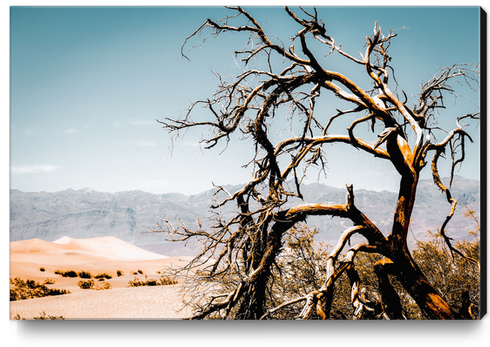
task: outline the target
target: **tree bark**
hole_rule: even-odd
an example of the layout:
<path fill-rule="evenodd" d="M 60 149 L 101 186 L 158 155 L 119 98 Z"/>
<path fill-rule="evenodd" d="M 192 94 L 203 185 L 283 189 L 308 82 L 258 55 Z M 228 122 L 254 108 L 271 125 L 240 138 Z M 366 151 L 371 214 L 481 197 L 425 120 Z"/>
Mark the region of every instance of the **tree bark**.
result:
<path fill-rule="evenodd" d="M 461 318 L 458 313 L 453 310 L 438 294 L 422 273 L 411 257 L 410 253 L 402 251 L 399 251 L 395 256 L 394 262 L 397 267 L 397 272 L 396 276 L 398 280 L 414 300 L 427 318 L 432 319 L 459 319 Z"/>
<path fill-rule="evenodd" d="M 403 312 L 401 304 L 399 295 L 395 290 L 389 280 L 388 274 L 392 273 L 396 270 L 392 261 L 386 258 L 384 258 L 376 263 L 374 266 L 374 270 L 378 278 L 378 283 L 381 294 L 381 305 L 383 312 L 388 319 L 404 319 Z"/>
<path fill-rule="evenodd" d="M 390 258 L 396 266 L 397 269 L 396 276 L 399 281 L 415 301 L 426 317 L 430 319 L 456 319 L 460 317 L 438 294 L 431 285 L 413 260 L 407 245 L 407 236 L 415 200 L 418 181 L 418 173 L 412 172 L 411 175 L 406 174 L 402 176 L 400 184 L 399 195 L 395 215 L 392 231 L 390 236 L 391 246 L 391 254 Z"/>

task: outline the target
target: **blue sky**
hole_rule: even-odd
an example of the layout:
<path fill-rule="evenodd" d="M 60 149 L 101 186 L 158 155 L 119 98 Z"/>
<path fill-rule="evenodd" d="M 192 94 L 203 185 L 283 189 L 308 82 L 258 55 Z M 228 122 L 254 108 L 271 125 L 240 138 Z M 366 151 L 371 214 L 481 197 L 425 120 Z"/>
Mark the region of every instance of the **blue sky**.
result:
<path fill-rule="evenodd" d="M 249 180 L 250 171 L 241 167 L 251 159 L 252 151 L 242 143 L 232 143 L 223 154 L 220 149 L 207 151 L 199 147 L 200 131 L 192 131 L 172 143 L 171 138 L 156 121 L 169 117 L 178 117 L 192 101 L 209 97 L 215 90 L 217 82 L 211 70 L 225 74 L 235 74 L 239 71 L 232 52 L 246 44 L 229 34 L 209 40 L 201 47 L 186 53 L 191 60 L 182 59 L 180 51 L 183 41 L 209 17 L 217 20 L 231 12 L 220 7 L 148 7 L 142 8 L 60 7 L 12 7 L 10 14 L 10 188 L 26 191 L 57 191 L 69 188 L 78 189 L 86 187 L 109 192 L 137 189 L 155 193 L 179 192 L 193 194 L 212 188 L 212 184 L 239 184 Z M 384 32 L 404 27 L 393 42 L 391 52 L 398 82 L 408 94 L 417 94 L 419 84 L 427 80 L 442 67 L 457 63 L 479 63 L 479 11 L 478 7 L 374 8 L 322 8 L 318 10 L 329 32 L 353 56 L 364 50 L 365 37 L 372 34 L 374 22 L 378 21 Z M 321 182 L 339 187 L 352 183 L 358 188 L 396 190 L 398 175 L 388 166 L 375 167 L 369 159 L 346 147 L 327 149 L 329 160 L 326 180 L 322 178 Z M 284 36 L 292 31 L 282 7 L 252 7 L 248 11 L 257 16 L 271 32 Z M 467 161 L 458 174 L 471 178 L 479 179 L 479 127 L 468 128 L 475 141 L 467 156 Z M 453 99 L 448 100 L 446 114 L 449 118 L 476 111 L 471 102 L 462 97 L 455 106 Z M 462 92 L 478 104 L 478 95 L 464 88 Z M 441 116 L 441 125 L 454 126 L 454 117 L 448 125 Z M 339 63 L 337 71 L 347 67 Z M 317 175 L 311 175 L 310 181 L 314 181 Z M 206 110 L 197 110 L 205 116 Z M 352 160 L 345 164 L 348 155 Z M 282 41 L 288 43 L 286 35 Z"/>

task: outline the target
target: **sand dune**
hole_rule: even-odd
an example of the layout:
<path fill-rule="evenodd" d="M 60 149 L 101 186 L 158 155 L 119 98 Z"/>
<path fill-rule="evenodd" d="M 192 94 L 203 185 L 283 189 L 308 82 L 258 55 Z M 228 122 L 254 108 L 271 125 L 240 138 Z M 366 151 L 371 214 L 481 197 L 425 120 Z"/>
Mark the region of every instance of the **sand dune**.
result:
<path fill-rule="evenodd" d="M 85 256 L 100 257 L 108 259 L 114 259 L 121 260 L 125 259 L 138 260 L 144 260 L 163 259 L 168 257 L 147 251 L 137 247 L 111 236 L 107 237 L 84 239 L 75 239 L 65 236 L 53 242 L 44 241 L 39 239 L 35 239 L 11 242 L 11 254 L 21 253 L 22 254 L 42 253 L 47 254 L 63 254 L 72 255 L 81 254 Z"/>
<path fill-rule="evenodd" d="M 190 261 L 192 257 L 168 257 L 144 250 L 113 237 L 107 237 L 87 239 L 73 239 L 66 236 L 53 242 L 36 239 L 10 242 L 10 278 L 19 277 L 23 279 L 30 279 L 43 283 L 48 278 L 56 281 L 48 287 L 69 290 L 72 294 L 10 302 L 11 318 L 17 314 L 27 319 L 37 316 L 43 311 L 50 315 L 61 315 L 67 319 L 175 319 L 190 315 L 189 309 L 179 312 L 183 305 L 178 293 L 181 285 L 128 288 L 128 281 L 137 277 L 141 280 L 161 278 L 161 273 L 170 268 L 182 267 Z M 82 279 L 63 277 L 54 273 L 57 270 L 87 271 L 94 275 L 101 273 L 108 273 L 112 278 L 102 282 L 95 279 L 96 286 L 101 286 L 105 283 L 110 283 L 111 289 L 103 290 L 79 289 L 78 282 Z M 123 271 L 124 275 L 117 277 L 117 270 Z"/>
<path fill-rule="evenodd" d="M 89 290 L 72 294 L 10 302 L 11 318 L 18 314 L 26 319 L 39 316 L 41 312 L 54 316 L 62 316 L 66 319 L 179 319 L 190 316 L 191 312 L 188 308 L 183 308 L 178 291 L 180 285 L 175 286 L 142 287 L 132 288 L 119 288 L 99 291 Z"/>

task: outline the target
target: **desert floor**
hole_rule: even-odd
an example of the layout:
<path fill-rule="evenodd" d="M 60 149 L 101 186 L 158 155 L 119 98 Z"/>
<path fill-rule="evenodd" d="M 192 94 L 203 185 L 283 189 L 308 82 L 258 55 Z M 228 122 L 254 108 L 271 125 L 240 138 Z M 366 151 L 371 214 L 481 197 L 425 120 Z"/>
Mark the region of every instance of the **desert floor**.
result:
<path fill-rule="evenodd" d="M 10 278 L 20 277 L 25 280 L 30 279 L 43 284 L 46 279 L 52 279 L 56 283 L 46 285 L 53 288 L 70 290 L 70 294 L 16 301 L 10 301 L 10 315 L 11 319 L 17 315 L 28 320 L 40 316 L 43 311 L 48 315 L 62 316 L 66 319 L 179 319 L 190 316 L 190 308 L 184 307 L 180 293 L 182 284 L 159 286 L 128 287 L 128 282 L 136 277 L 143 281 L 147 279 L 158 279 L 166 269 L 182 267 L 190 261 L 191 257 L 167 257 L 143 250 L 113 237 L 108 237 L 89 239 L 73 239 L 65 237 L 50 243 L 39 239 L 10 242 Z M 87 271 L 94 275 L 106 273 L 113 277 L 102 281 L 95 279 L 95 285 L 99 287 L 106 283 L 112 285 L 110 290 L 79 289 L 78 282 L 87 279 L 63 277 L 53 272 L 57 270 Z M 117 270 L 121 270 L 124 275 L 117 277 Z"/>

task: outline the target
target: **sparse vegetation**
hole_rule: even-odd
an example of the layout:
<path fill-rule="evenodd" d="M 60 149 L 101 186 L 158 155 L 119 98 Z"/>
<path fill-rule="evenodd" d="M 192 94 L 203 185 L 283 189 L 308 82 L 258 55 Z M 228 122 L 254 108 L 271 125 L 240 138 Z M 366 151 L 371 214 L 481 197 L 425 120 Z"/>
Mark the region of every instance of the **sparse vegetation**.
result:
<path fill-rule="evenodd" d="M 33 317 L 32 319 L 35 320 L 64 320 L 66 319 L 62 316 L 59 316 L 47 315 L 45 311 L 44 311 L 40 313 L 40 316 Z M 27 319 L 23 317 L 19 315 L 21 314 L 17 314 L 11 319 L 16 320 L 25 320 Z"/>
<path fill-rule="evenodd" d="M 59 269 L 53 272 L 63 277 L 68 277 L 72 278 L 77 277 L 85 279 L 90 279 L 92 278 L 100 280 L 98 281 L 103 281 L 106 279 L 110 279 L 113 277 L 107 273 L 100 273 L 96 275 L 92 275 L 89 271 L 85 271 L 83 270 L 76 272 L 72 270 L 64 271 Z M 119 277 L 124 275 L 124 272 L 120 270 L 117 270 L 117 276 Z M 135 275 L 144 273 L 139 269 L 138 272 L 134 272 Z M 77 283 L 87 286 L 89 284 L 82 284 L 87 282 L 81 281 Z M 52 283 L 45 283 L 47 284 L 51 284 L 55 282 L 51 279 Z M 107 286 L 104 286 L 104 289 L 108 289 Z M 86 289 L 88 288 L 83 288 Z"/>
<path fill-rule="evenodd" d="M 55 284 L 55 280 L 47 278 L 46 278 L 44 282 L 44 284 Z"/>
<path fill-rule="evenodd" d="M 89 272 L 83 271 L 79 271 L 77 274 L 79 278 L 84 278 L 88 279 L 92 278 L 92 274 Z"/>
<path fill-rule="evenodd" d="M 84 281 L 86 280 L 80 280 L 78 283 L 78 287 L 79 285 L 80 289 L 93 289 L 94 287 L 94 281 L 92 280 Z"/>
<path fill-rule="evenodd" d="M 72 278 L 77 277 L 87 279 L 93 278 L 98 279 L 102 281 L 105 279 L 110 279 L 113 277 L 112 276 L 106 273 L 100 273 L 94 276 L 90 273 L 91 272 L 80 270 L 82 271 L 76 272 L 72 270 L 65 271 L 59 270 L 57 270 L 53 273 L 60 275 L 64 277 L 70 277 Z"/>
<path fill-rule="evenodd" d="M 474 211 L 466 207 L 466 211 L 464 215 L 475 223 L 475 229 L 469 231 L 469 235 L 475 238 L 473 241 L 457 241 L 453 249 L 448 248 L 439 230 L 435 232 L 428 231 L 429 240 L 424 242 L 417 242 L 417 247 L 413 252 L 413 256 L 418 265 L 426 275 L 428 279 L 447 302 L 452 307 L 465 319 L 473 319 L 480 316 L 480 267 L 478 261 L 480 258 L 480 222 Z M 465 254 L 466 258 L 456 255 L 457 252 Z"/>
<path fill-rule="evenodd" d="M 131 279 L 128 283 L 128 287 L 152 286 L 171 285 L 173 285 L 179 283 L 174 279 L 168 276 L 164 276 L 159 279 L 151 279 L 143 281 L 141 281 L 136 277 L 132 282 Z"/>
<path fill-rule="evenodd" d="M 111 289 L 112 287 L 110 283 L 104 283 L 104 284 L 100 286 L 96 286 L 94 280 L 90 279 L 92 280 L 87 280 L 89 281 L 82 280 L 78 282 L 78 287 L 79 285 L 80 289 L 85 289 L 104 290 Z"/>
<path fill-rule="evenodd" d="M 43 268 L 42 266 L 39 270 L 42 272 L 46 271 L 45 270 L 44 266 Z"/>
<path fill-rule="evenodd" d="M 77 273 L 76 272 L 72 270 L 64 271 L 57 269 L 54 273 L 62 276 L 63 277 L 68 277 L 73 278 L 78 277 Z"/>
<path fill-rule="evenodd" d="M 62 316 L 59 316 L 47 315 L 45 311 L 43 311 L 40 316 L 34 317 L 32 318 L 35 320 L 64 320 L 66 319 Z"/>
<path fill-rule="evenodd" d="M 98 286 L 94 289 L 99 290 L 107 290 L 112 288 L 111 284 L 106 282 L 106 284 L 105 282 L 102 286 Z"/>
<path fill-rule="evenodd" d="M 284 247 L 277 260 L 277 267 L 273 268 L 267 304 L 271 307 L 279 307 L 286 305 L 280 310 L 271 310 L 266 317 L 270 319 L 295 319 L 300 313 L 302 309 L 301 301 L 288 305 L 284 304 L 303 297 L 322 281 L 327 269 L 329 250 L 331 246 L 313 241 L 317 231 L 304 225 L 292 227 L 285 237 Z M 466 319 L 474 319 L 479 316 L 480 290 L 480 274 L 477 264 L 459 257 L 452 258 L 450 252 L 445 246 L 443 238 L 440 234 L 428 231 L 428 240 L 418 242 L 412 253 L 414 259 L 427 276 L 429 281 L 454 310 L 458 312 Z M 358 275 L 358 302 L 362 304 L 359 311 L 353 309 L 351 294 L 352 281 L 346 272 L 338 278 L 332 302 L 331 319 L 354 319 L 357 311 L 357 319 L 385 319 L 381 304 L 382 292 L 377 274 L 373 269 L 381 258 L 379 254 L 362 253 L 356 259 L 354 264 Z M 399 295 L 402 310 L 401 315 L 407 319 L 425 319 L 424 315 L 415 302 L 394 277 L 390 276 L 390 283 Z M 475 221 L 477 227 L 468 234 L 474 236 L 475 240 L 455 243 L 456 249 L 476 259 L 480 258 L 479 222 L 473 211 L 468 209 L 464 214 Z M 220 281 L 224 292 L 236 283 L 237 278 L 227 277 Z M 200 276 L 206 276 L 205 272 L 195 272 Z M 213 318 L 221 318 L 218 314 Z"/>
<path fill-rule="evenodd" d="M 19 277 L 12 279 L 11 277 L 10 282 L 11 287 L 10 290 L 10 301 L 13 301 L 29 299 L 57 295 L 70 294 L 69 290 L 61 289 L 49 288 L 44 285 L 37 282 L 33 280 L 24 280 Z"/>
<path fill-rule="evenodd" d="M 96 279 L 102 280 L 107 279 L 111 279 L 112 277 L 112 276 L 106 273 L 100 273 L 93 277 Z"/>

